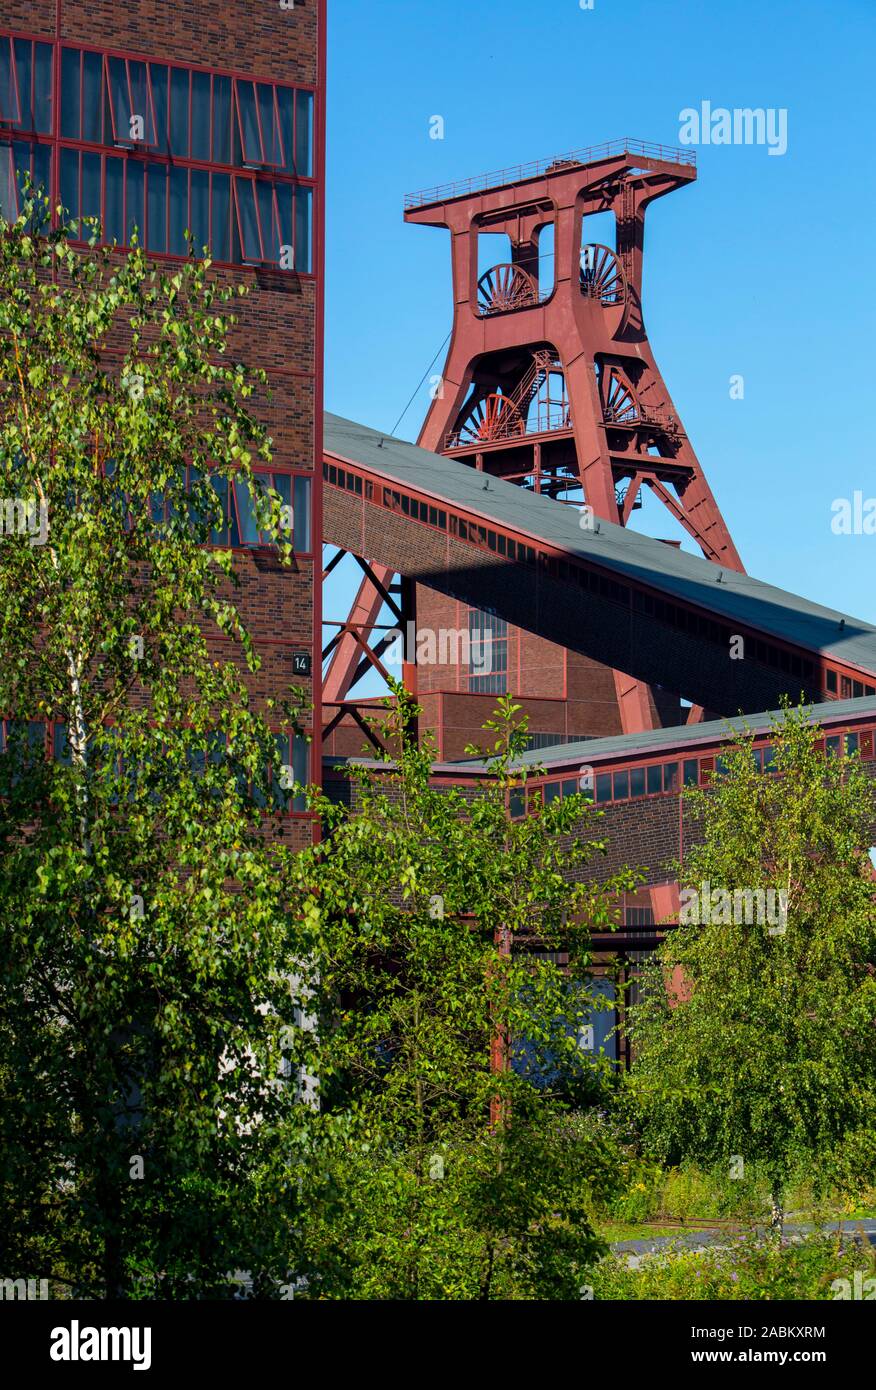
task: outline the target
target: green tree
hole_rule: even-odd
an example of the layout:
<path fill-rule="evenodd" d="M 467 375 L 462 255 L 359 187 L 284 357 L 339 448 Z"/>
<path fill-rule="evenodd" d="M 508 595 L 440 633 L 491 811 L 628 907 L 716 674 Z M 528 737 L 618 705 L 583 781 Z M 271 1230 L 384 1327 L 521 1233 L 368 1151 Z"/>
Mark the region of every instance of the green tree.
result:
<path fill-rule="evenodd" d="M 647 1146 L 663 1160 L 693 1159 L 724 1165 L 729 1178 L 740 1171 L 738 1161 L 759 1163 L 770 1179 L 774 1226 L 781 1226 L 785 1190 L 794 1166 L 803 1162 L 818 1184 L 847 1168 L 849 1152 L 873 1178 L 876 1107 L 876 931 L 872 875 L 865 850 L 872 840 L 874 791 L 858 756 L 826 756 L 818 744 L 823 735 L 804 709 L 786 709 L 774 727 L 773 771 L 764 775 L 754 759 L 751 736 L 740 735 L 725 753 L 726 766 L 710 787 L 688 793 L 702 839 L 691 845 L 679 870 L 684 922 L 668 934 L 645 975 L 641 1002 L 628 1012 L 635 1061 L 628 1085 Z"/>
<path fill-rule="evenodd" d="M 36 199 L 15 224 L 0 223 L 0 485 L 8 524 L 0 545 L 0 708 L 7 720 L 0 767 L 0 1231 L 4 1272 L 61 1279 L 85 1296 L 227 1293 L 229 1270 L 247 1269 L 269 1290 L 288 1275 L 296 1205 L 295 1164 L 314 1112 L 298 1103 L 295 1079 L 306 1065 L 313 1035 L 298 1025 L 307 982 L 301 943 L 307 922 L 286 912 L 291 854 L 280 813 L 288 795 L 277 739 L 295 728 L 301 692 L 257 710 L 246 685 L 260 663 L 236 606 L 233 552 L 209 545 L 231 488 L 248 501 L 284 563 L 290 552 L 278 495 L 258 485 L 252 467 L 270 459 L 270 442 L 250 408 L 265 379 L 228 360 L 229 294 L 213 283 L 209 261 L 190 261 L 167 275 L 148 263 L 142 252 L 76 251 L 66 229 L 48 231 L 47 207 Z M 54 761 L 43 759 L 45 721 L 62 725 Z"/>
<path fill-rule="evenodd" d="M 581 795 L 555 800 L 520 820 L 509 817 L 509 795 L 527 780 L 513 769 L 526 730 L 509 698 L 491 722 L 490 780 L 475 791 L 433 785 L 434 747 L 417 744 L 410 729 L 417 709 L 399 686 L 381 732 L 388 751 L 373 765 L 350 766 L 352 809 L 325 805 L 325 842 L 299 861 L 300 892 L 318 901 L 320 1092 L 326 1112 L 343 1114 L 345 1129 L 323 1152 L 337 1202 L 328 1209 L 315 1202 L 303 1222 L 314 1296 L 409 1299 L 576 1298 L 600 1245 L 589 1219 L 594 1200 L 616 1181 L 621 1160 L 591 1111 L 612 1085 L 612 1064 L 581 1051 L 582 1031 L 605 1002 L 592 988 L 590 932 L 613 921 L 612 896 L 634 880 L 626 871 L 599 885 L 584 882 L 580 872 L 605 847 L 594 833 L 598 814 Z"/>

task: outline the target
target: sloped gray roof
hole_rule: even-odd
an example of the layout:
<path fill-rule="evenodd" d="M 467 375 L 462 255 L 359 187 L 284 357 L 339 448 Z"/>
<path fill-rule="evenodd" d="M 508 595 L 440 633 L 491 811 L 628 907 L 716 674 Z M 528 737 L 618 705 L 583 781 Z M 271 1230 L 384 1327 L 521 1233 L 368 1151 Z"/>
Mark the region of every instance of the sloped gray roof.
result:
<path fill-rule="evenodd" d="M 515 761 L 517 766 L 542 765 L 546 768 L 591 762 L 601 759 L 624 759 L 640 753 L 658 755 L 665 749 L 682 743 L 694 751 L 697 747 L 747 730 L 756 734 L 768 732 L 774 723 L 783 719 L 783 711 L 775 710 L 689 725 L 675 726 L 629 734 L 597 738 L 528 751 Z M 811 707 L 812 722 L 853 720 L 861 716 L 876 715 L 876 697 L 865 697 L 859 699 L 828 702 Z"/>
<path fill-rule="evenodd" d="M 328 412 L 324 418 L 324 452 L 354 462 L 448 504 L 465 507 L 485 520 L 516 530 L 534 542 L 543 541 L 621 575 L 707 609 L 717 617 L 744 624 L 798 646 L 876 673 L 876 626 L 716 564 L 616 524 L 600 520 L 596 532 L 581 529 L 577 509 L 480 472 L 452 458 L 445 457 Z"/>
<path fill-rule="evenodd" d="M 698 747 L 731 737 L 745 730 L 758 735 L 768 733 L 774 724 L 786 717 L 780 709 L 695 724 L 674 726 L 630 734 L 595 738 L 530 750 L 515 759 L 514 767 L 543 767 L 548 774 L 564 769 L 608 761 L 623 761 L 639 754 L 656 756 L 681 746 L 695 754 Z M 821 724 L 853 723 L 858 719 L 876 715 L 876 696 L 856 699 L 831 701 L 809 707 L 812 721 Z M 476 775 L 488 765 L 478 758 L 434 763 L 435 771 L 466 773 Z M 377 766 L 377 760 L 365 757 L 330 756 L 323 760 L 327 765 L 340 766 L 348 762 Z"/>

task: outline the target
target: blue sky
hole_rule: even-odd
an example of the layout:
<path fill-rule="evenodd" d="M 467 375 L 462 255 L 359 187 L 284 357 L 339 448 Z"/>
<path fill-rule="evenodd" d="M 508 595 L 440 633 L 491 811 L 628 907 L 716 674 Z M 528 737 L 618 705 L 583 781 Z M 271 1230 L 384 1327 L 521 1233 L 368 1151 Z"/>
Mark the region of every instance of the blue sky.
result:
<path fill-rule="evenodd" d="M 876 2 L 867 0 L 595 0 L 591 11 L 574 0 L 371 0 L 329 0 L 326 407 L 390 431 L 450 327 L 449 236 L 442 230 L 405 225 L 401 210 L 406 191 L 625 136 L 677 145 L 682 109 L 701 105 L 787 109 L 788 151 L 777 158 L 761 146 L 698 147 L 698 181 L 652 205 L 646 225 L 644 313 L 655 356 L 750 574 L 876 622 L 876 535 L 833 535 L 831 502 L 859 491 L 874 498 L 874 287 Z M 428 403 L 424 386 L 397 433 L 415 438 Z M 648 507 L 636 523 L 663 536 L 677 533 Z M 429 138 L 430 116 L 444 118 L 444 140 Z M 744 377 L 744 400 L 731 400 L 729 379 Z"/>

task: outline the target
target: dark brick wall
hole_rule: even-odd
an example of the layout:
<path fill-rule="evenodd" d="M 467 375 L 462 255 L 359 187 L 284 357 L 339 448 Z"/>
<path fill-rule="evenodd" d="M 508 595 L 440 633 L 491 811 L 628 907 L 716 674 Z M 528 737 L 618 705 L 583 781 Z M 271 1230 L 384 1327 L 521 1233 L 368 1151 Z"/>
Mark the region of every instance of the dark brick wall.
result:
<path fill-rule="evenodd" d="M 622 732 L 611 668 L 511 624 L 507 636 L 508 654 L 507 691 L 519 700 L 534 732 L 597 736 Z M 459 697 L 453 701 L 454 723 L 440 726 L 427 715 L 428 724 L 435 732 L 445 757 L 460 757 L 451 727 L 469 730 L 480 728 L 480 696 L 467 694 L 468 672 L 464 666 L 435 664 L 418 669 L 419 692 L 454 692 Z M 417 600 L 418 626 L 434 629 L 467 627 L 469 606 L 418 585 Z"/>
<path fill-rule="evenodd" d="M 318 0 L 295 0 L 294 8 L 282 11 L 277 0 L 230 0 L 220 5 L 205 0 L 135 0 L 130 5 L 116 0 L 60 0 L 61 37 L 67 41 L 208 67 L 222 68 L 257 78 L 310 85 L 317 84 L 317 50 Z M 4 0 L 0 9 L 0 27 L 51 38 L 55 35 L 56 7 L 52 0 Z"/>
<path fill-rule="evenodd" d="M 647 682 L 679 691 L 691 700 L 723 715 L 778 707 L 783 693 L 798 698 L 800 681 L 750 661 L 731 661 L 728 649 L 689 634 L 530 567 L 519 565 L 331 487 L 325 488 L 325 536 L 334 543 L 377 560 L 447 596 L 494 610 L 509 623 L 524 624 L 558 645 L 573 649 Z"/>

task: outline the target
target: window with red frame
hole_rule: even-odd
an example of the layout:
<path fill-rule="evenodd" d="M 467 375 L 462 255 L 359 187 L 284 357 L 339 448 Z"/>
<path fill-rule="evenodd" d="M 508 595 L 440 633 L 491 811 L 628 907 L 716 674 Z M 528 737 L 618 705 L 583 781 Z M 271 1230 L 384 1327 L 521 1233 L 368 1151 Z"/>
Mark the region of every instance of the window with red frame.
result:
<path fill-rule="evenodd" d="M 52 45 L 34 40 L 0 36 L 0 126 L 20 133 L 50 134 L 52 127 Z"/>
<path fill-rule="evenodd" d="M 210 482 L 221 504 L 225 524 L 211 530 L 211 542 L 218 546 L 237 548 L 253 548 L 272 543 L 270 535 L 259 527 L 249 488 L 244 481 L 229 483 L 229 479 L 217 473 L 210 476 Z M 278 494 L 282 506 L 291 509 L 291 533 L 288 537 L 296 554 L 309 554 L 312 546 L 311 517 L 311 478 L 305 475 L 273 470 L 255 469 L 254 474 L 255 484 L 263 489 L 273 488 Z M 153 522 L 160 523 L 169 519 L 171 509 L 166 497 L 156 493 L 152 499 L 151 510 Z M 186 492 L 190 494 L 197 472 L 187 465 L 185 482 Z"/>
<path fill-rule="evenodd" d="M 188 255 L 190 239 L 196 255 L 207 249 L 214 260 L 231 264 L 262 265 L 304 274 L 313 273 L 313 187 L 304 182 L 313 178 L 313 92 L 289 86 L 66 46 L 60 49 L 61 98 L 55 127 L 52 122 L 53 49 L 51 44 L 0 35 L 0 213 L 17 217 L 24 173 L 47 191 L 51 186 L 51 159 L 58 158 L 60 201 L 83 241 L 91 235 L 83 220 L 96 219 L 106 244 L 130 245 L 134 237 L 153 254 Z M 61 147 L 33 142 L 19 142 L 24 134 L 54 135 Z"/>

